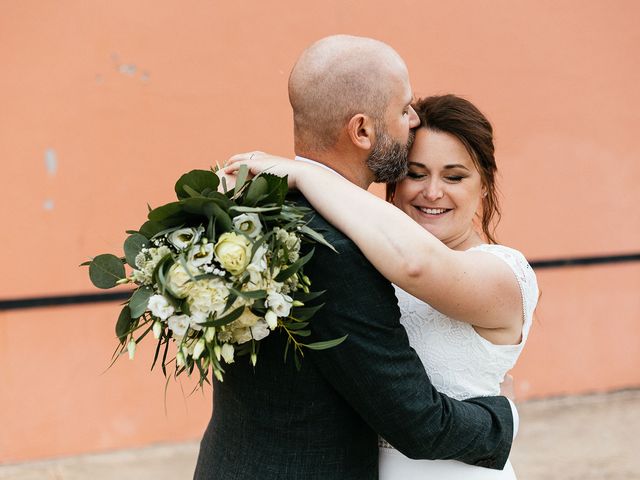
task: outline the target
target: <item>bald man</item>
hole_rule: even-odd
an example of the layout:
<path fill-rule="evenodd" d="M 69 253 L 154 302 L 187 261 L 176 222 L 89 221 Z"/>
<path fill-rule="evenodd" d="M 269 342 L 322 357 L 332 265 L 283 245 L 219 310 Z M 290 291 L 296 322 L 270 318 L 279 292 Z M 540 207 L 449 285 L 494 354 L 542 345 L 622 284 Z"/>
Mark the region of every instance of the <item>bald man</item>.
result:
<path fill-rule="evenodd" d="M 353 243 L 317 214 L 311 220 L 311 227 L 322 232 L 340 253 L 319 246 L 305 270 L 312 279 L 314 290 L 326 290 L 324 307 L 312 319 L 312 342 L 349 336 L 339 347 L 321 351 L 307 351 L 299 372 L 291 362 L 283 363 L 286 335 L 273 334 L 262 341 L 257 367 L 239 361 L 226 371 L 224 383 L 214 383 L 214 412 L 202 441 L 194 479 L 201 480 L 378 479 L 378 435 L 411 458 L 459 460 L 471 464 L 501 470 L 508 457 L 514 431 L 512 407 L 505 397 L 487 397 L 458 402 L 436 392 L 403 329 L 393 287 L 371 265 Z M 366 189 L 372 181 L 385 182 L 401 179 L 407 171 L 407 157 L 412 138 L 410 130 L 420 123 L 411 106 L 412 94 L 405 63 L 391 47 L 375 40 L 341 35 L 321 39 L 306 50 L 293 68 L 289 83 L 289 94 L 294 116 L 295 150 L 299 160 L 318 163 Z M 293 200 L 312 208 L 301 196 Z"/>

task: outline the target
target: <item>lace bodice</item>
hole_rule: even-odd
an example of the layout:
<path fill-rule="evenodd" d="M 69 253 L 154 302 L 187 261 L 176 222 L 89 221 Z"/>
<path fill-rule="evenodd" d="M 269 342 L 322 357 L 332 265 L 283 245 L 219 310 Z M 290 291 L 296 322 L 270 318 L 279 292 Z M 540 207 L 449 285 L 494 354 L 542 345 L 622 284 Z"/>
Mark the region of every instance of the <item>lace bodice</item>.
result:
<path fill-rule="evenodd" d="M 481 244 L 469 250 L 488 252 L 504 260 L 512 270 L 519 284 L 523 301 L 523 330 L 521 343 L 514 345 L 499 345 L 493 344 L 479 335 L 470 324 L 450 318 L 436 310 L 429 305 L 397 287 L 396 292 L 401 313 L 401 322 L 407 331 L 410 343 L 420 358 L 433 384 L 438 391 L 458 400 L 474 397 L 500 395 L 500 384 L 505 375 L 515 364 L 524 346 L 530 330 L 534 310 L 537 304 L 538 290 L 535 274 L 523 255 L 516 250 L 500 245 Z M 381 446 L 389 446 L 384 441 Z"/>

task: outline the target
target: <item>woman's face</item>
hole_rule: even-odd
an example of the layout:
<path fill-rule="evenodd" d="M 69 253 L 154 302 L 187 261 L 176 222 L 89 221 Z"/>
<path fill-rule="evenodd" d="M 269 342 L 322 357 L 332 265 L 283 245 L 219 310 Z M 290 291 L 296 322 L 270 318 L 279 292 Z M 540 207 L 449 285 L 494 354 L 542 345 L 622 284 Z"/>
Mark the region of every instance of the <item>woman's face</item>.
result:
<path fill-rule="evenodd" d="M 481 203 L 483 192 L 481 177 L 464 145 L 453 135 L 420 127 L 416 132 L 415 141 L 409 155 L 409 174 L 397 184 L 393 203 L 440 240 L 451 248 L 465 247 L 469 240 L 478 238 L 473 225 L 473 219 Z"/>

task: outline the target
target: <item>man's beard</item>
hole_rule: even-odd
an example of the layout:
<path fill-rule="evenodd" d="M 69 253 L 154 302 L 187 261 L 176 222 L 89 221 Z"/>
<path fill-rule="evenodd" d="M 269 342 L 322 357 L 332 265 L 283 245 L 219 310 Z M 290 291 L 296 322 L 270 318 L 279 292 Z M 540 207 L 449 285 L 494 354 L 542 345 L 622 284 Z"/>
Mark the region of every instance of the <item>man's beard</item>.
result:
<path fill-rule="evenodd" d="M 376 128 L 376 143 L 366 161 L 366 165 L 374 173 L 374 182 L 381 183 L 394 183 L 400 180 L 406 176 L 408 172 L 408 154 L 413 142 L 415 135 L 414 131 L 410 130 L 407 142 L 404 144 L 395 140 L 382 128 Z"/>

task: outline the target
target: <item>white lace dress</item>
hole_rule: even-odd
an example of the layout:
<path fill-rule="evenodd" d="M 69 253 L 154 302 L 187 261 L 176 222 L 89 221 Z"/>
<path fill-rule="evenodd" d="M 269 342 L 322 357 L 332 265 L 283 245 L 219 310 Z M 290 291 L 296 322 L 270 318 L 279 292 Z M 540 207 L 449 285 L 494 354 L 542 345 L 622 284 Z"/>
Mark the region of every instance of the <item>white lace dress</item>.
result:
<path fill-rule="evenodd" d="M 420 357 L 433 384 L 440 392 L 459 400 L 475 397 L 500 395 L 500 384 L 505 375 L 515 364 L 525 344 L 532 322 L 533 312 L 537 303 L 538 289 L 535 274 L 522 254 L 515 250 L 504 246 L 483 244 L 470 249 L 470 251 L 481 251 L 493 254 L 505 261 L 513 271 L 520 287 L 523 301 L 523 326 L 522 341 L 517 345 L 495 345 L 478 335 L 471 325 L 446 316 L 422 301 L 396 287 L 396 292 L 401 312 L 401 322 L 407 331 L 411 345 Z M 417 480 L 432 479 L 445 480 L 516 479 L 515 473 L 509 461 L 503 471 L 472 466 L 452 460 L 411 460 L 380 438 L 380 455 L 379 466 L 380 480 Z"/>

